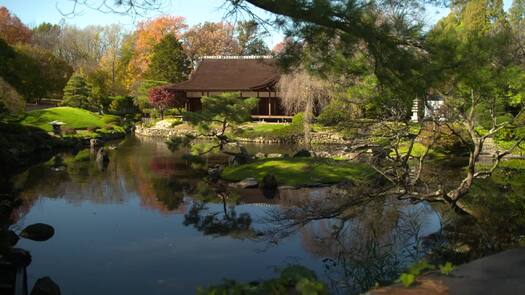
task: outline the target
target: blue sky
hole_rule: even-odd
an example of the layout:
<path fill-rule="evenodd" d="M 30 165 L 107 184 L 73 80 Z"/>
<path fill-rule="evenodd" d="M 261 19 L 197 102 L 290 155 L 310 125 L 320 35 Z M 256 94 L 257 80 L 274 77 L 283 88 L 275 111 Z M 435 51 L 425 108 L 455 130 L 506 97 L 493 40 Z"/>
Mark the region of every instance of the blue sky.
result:
<path fill-rule="evenodd" d="M 43 22 L 58 23 L 62 20 L 69 24 L 74 24 L 81 27 L 94 24 L 103 25 L 115 23 L 119 23 L 130 29 L 133 28 L 136 21 L 149 17 L 153 17 L 164 14 L 176 15 L 185 17 L 188 24 L 192 25 L 206 21 L 222 21 L 227 11 L 220 6 L 226 1 L 222 0 L 170 0 L 161 12 L 155 12 L 151 13 L 146 17 L 133 18 L 129 16 L 124 16 L 104 13 L 83 7 L 77 10 L 76 14 L 72 16 L 65 16 L 59 11 L 68 12 L 72 10 L 72 4 L 71 0 L 0 0 L 0 6 L 6 6 L 10 11 L 16 15 L 26 24 L 31 27 L 35 26 Z M 448 9 L 440 9 L 430 8 L 427 13 L 429 23 L 433 23 L 443 16 L 447 14 Z M 271 47 L 282 40 L 282 34 L 273 30 L 271 35 L 266 41 Z M 256 9 L 257 14 L 263 17 L 268 16 L 268 14 Z M 512 0 L 505 0 L 505 5 L 509 6 Z M 100 0 L 92 0 L 97 3 Z"/>
<path fill-rule="evenodd" d="M 4 6 L 17 16 L 27 25 L 31 27 L 35 26 L 43 22 L 58 23 L 63 19 L 66 23 L 76 25 L 82 27 L 89 25 L 103 25 L 115 23 L 119 23 L 130 29 L 134 27 L 137 21 L 147 18 L 167 14 L 181 16 L 185 17 L 188 25 L 193 25 L 207 21 L 219 21 L 224 20 L 227 11 L 220 6 L 226 1 L 220 0 L 172 0 L 160 11 L 153 12 L 144 17 L 132 17 L 105 13 L 87 8 L 81 7 L 75 15 L 69 16 L 63 15 L 60 10 L 65 13 L 71 11 L 73 6 L 71 0 L 0 0 L 0 6 Z M 282 34 L 273 30 L 271 36 L 266 40 L 271 47 L 282 40 Z M 260 10 L 256 10 L 258 14 L 262 17 L 268 16 L 269 14 Z"/>

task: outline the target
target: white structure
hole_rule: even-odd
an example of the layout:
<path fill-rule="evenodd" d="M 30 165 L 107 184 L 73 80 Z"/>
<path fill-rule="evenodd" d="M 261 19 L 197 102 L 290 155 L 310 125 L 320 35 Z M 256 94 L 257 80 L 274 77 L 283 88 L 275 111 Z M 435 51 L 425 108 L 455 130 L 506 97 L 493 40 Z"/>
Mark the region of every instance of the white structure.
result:
<path fill-rule="evenodd" d="M 411 121 L 414 122 L 418 122 L 419 120 L 419 101 L 418 99 L 414 99 L 412 108 L 412 112 Z"/>
<path fill-rule="evenodd" d="M 423 118 L 421 119 L 429 118 L 433 117 L 440 114 L 439 113 L 440 109 L 444 106 L 444 102 L 443 99 L 435 97 L 435 98 L 426 101 L 423 111 Z M 420 103 L 419 99 L 415 99 L 413 102 L 412 111 L 411 121 L 416 122 L 420 121 L 419 115 L 420 109 L 421 111 Z"/>

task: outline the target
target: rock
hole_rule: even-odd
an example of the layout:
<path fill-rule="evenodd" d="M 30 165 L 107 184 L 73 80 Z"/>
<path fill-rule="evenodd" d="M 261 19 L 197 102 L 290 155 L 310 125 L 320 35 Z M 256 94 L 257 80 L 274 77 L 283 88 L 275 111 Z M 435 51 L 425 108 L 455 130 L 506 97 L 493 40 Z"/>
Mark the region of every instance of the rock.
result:
<path fill-rule="evenodd" d="M 249 163 L 251 159 L 251 157 L 247 154 L 241 152 L 241 153 L 235 155 L 230 157 L 228 160 L 228 165 L 231 166 L 237 166 Z"/>
<path fill-rule="evenodd" d="M 33 288 L 30 294 L 31 295 L 60 295 L 61 293 L 59 286 L 50 278 L 48 277 L 45 277 L 38 279 Z"/>
<path fill-rule="evenodd" d="M 471 247 L 467 244 L 463 243 L 456 243 L 458 244 L 454 245 L 454 251 L 457 253 L 465 254 L 470 252 L 471 251 Z"/>
<path fill-rule="evenodd" d="M 268 174 L 263 177 L 262 181 L 259 186 L 262 190 L 277 190 L 278 188 L 278 182 L 275 176 L 271 174 Z"/>
<path fill-rule="evenodd" d="M 334 187 L 338 189 L 352 189 L 350 188 L 355 187 L 355 184 L 350 180 L 345 180 L 333 186 Z"/>
<path fill-rule="evenodd" d="M 295 190 L 298 188 L 294 186 L 284 185 L 283 186 L 279 186 L 278 189 L 281 190 Z"/>
<path fill-rule="evenodd" d="M 235 156 L 230 156 L 228 159 L 228 166 L 232 167 L 240 165 L 239 164 L 237 160 L 237 157 Z"/>
<path fill-rule="evenodd" d="M 45 241 L 51 238 L 54 234 L 54 229 L 52 226 L 45 224 L 41 223 L 37 223 L 28 226 L 24 228 L 20 234 L 20 236 L 25 238 L 28 239 L 36 241 Z"/>
<path fill-rule="evenodd" d="M 96 139 L 90 139 L 90 147 L 93 149 L 100 146 L 103 143 L 100 140 Z"/>
<path fill-rule="evenodd" d="M 315 157 L 322 158 L 330 158 L 333 156 L 328 152 L 324 151 L 320 151 L 320 152 L 315 153 Z M 295 154 L 294 157 L 296 157 Z"/>
<path fill-rule="evenodd" d="M 267 154 L 266 158 L 283 158 L 283 155 L 279 153 L 269 153 L 271 154 Z"/>
<path fill-rule="evenodd" d="M 272 199 L 276 197 L 279 193 L 279 191 L 276 187 L 276 189 L 262 189 L 261 191 L 264 197 L 268 199 Z"/>
<path fill-rule="evenodd" d="M 254 178 L 247 178 L 243 180 L 232 185 L 234 185 L 234 187 L 241 189 L 254 188 L 256 188 L 258 185 L 258 181 Z"/>
<path fill-rule="evenodd" d="M 306 157 L 310 157 L 312 156 L 310 152 L 309 151 L 305 149 L 302 149 L 300 150 L 293 155 L 293 158 Z"/>
<path fill-rule="evenodd" d="M 263 159 L 267 157 L 266 154 L 260 152 L 255 154 L 255 158 L 259 159 Z"/>
<path fill-rule="evenodd" d="M 19 240 L 19 237 L 14 231 L 10 230 L 6 232 L 8 233 L 7 234 L 6 238 L 8 243 L 11 247 L 16 245 Z"/>
<path fill-rule="evenodd" d="M 208 169 L 208 175 L 211 179 L 215 180 L 219 178 L 224 168 L 223 166 L 219 165 L 216 166 Z"/>
<path fill-rule="evenodd" d="M 9 251 L 6 255 L 6 259 L 16 267 L 26 267 L 31 263 L 32 257 L 31 259 L 31 254 L 27 251 L 23 249 L 17 248 L 13 248 L 9 250 Z"/>
<path fill-rule="evenodd" d="M 259 187 L 263 195 L 268 199 L 272 199 L 276 196 L 278 195 L 279 191 L 278 186 L 278 182 L 275 176 L 271 174 L 266 174 L 268 175 L 265 175 Z"/>
<path fill-rule="evenodd" d="M 109 162 L 109 156 L 107 152 L 104 148 L 102 148 L 97 152 L 96 161 L 100 163 L 105 163 Z"/>

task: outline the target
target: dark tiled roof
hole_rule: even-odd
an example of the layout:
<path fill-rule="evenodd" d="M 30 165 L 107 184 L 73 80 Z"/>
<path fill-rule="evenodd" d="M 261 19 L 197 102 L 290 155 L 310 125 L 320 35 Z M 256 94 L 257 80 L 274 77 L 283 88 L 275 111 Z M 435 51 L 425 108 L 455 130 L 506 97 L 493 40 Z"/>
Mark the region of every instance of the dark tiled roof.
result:
<path fill-rule="evenodd" d="M 201 60 L 197 67 L 193 72 L 189 80 L 179 83 L 170 85 L 171 89 L 183 91 L 241 91 L 266 90 L 274 86 L 280 76 L 280 72 L 275 60 L 268 58 L 209 58 Z"/>

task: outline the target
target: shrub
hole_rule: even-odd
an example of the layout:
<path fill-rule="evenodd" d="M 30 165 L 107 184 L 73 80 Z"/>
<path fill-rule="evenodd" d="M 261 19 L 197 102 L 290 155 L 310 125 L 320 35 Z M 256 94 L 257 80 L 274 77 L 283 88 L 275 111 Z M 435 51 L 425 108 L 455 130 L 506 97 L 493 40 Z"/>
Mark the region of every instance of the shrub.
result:
<path fill-rule="evenodd" d="M 104 123 L 108 124 L 112 123 L 116 124 L 120 124 L 121 118 L 117 116 L 113 115 L 104 115 L 101 119 Z"/>
<path fill-rule="evenodd" d="M 15 88 L 10 85 L 0 76 L 0 115 L 7 113 L 22 113 L 24 108 L 24 99 L 18 93 Z"/>
<path fill-rule="evenodd" d="M 432 149 L 438 152 L 447 153 L 452 153 L 461 154 L 468 151 L 467 150 L 468 147 L 464 145 L 458 137 L 451 132 L 448 128 L 443 126 L 438 128 L 438 136 L 436 140 Z M 426 146 L 430 145 L 432 138 L 432 133 L 433 133 L 431 124 L 427 124 L 424 128 L 423 132 L 421 134 L 421 143 Z M 461 134 L 467 132 L 460 127 L 452 126 L 456 132 Z M 466 137 L 466 134 L 463 134 L 463 137 Z"/>
<path fill-rule="evenodd" d="M 323 125 L 328 126 L 335 126 L 343 122 L 349 118 L 350 114 L 346 108 L 340 100 L 334 100 L 324 108 L 316 119 L 317 122 Z"/>
<path fill-rule="evenodd" d="M 133 98 L 129 96 L 113 96 L 115 97 L 110 97 L 111 102 L 109 107 L 109 111 L 114 114 L 120 115 L 133 114 L 137 113 L 139 111 L 138 107 L 134 104 Z"/>
<path fill-rule="evenodd" d="M 99 127 L 90 127 L 86 129 L 91 132 L 95 132 L 98 128 Z"/>
<path fill-rule="evenodd" d="M 292 125 L 301 126 L 303 125 L 304 121 L 304 113 L 302 112 L 295 114 L 292 119 Z"/>

